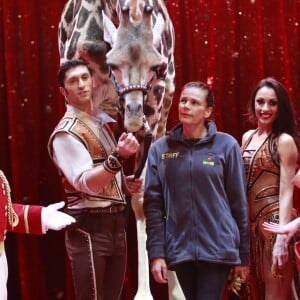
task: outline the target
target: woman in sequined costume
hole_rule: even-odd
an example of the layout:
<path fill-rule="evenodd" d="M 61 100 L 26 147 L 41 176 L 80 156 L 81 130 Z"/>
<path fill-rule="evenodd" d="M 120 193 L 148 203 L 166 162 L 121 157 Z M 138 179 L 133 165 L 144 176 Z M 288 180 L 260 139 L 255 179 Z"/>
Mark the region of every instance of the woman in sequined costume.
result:
<path fill-rule="evenodd" d="M 296 264 L 297 262 L 298 273 L 300 273 L 300 238 L 299 240 L 300 234 L 300 217 L 297 217 L 288 223 L 283 225 L 282 225 L 275 223 L 269 223 L 267 222 L 263 223 L 263 226 L 264 230 L 277 234 L 286 234 L 287 236 L 286 243 L 288 244 L 289 243 L 291 239 L 295 238 L 294 246 L 295 258 Z M 300 169 L 299 169 L 292 181 L 292 182 L 296 188 L 300 189 Z"/>
<path fill-rule="evenodd" d="M 263 221 L 287 224 L 293 217 L 293 187 L 292 180 L 295 174 L 298 153 L 295 141 L 296 131 L 296 124 L 291 102 L 288 94 L 284 86 L 273 78 L 266 78 L 259 82 L 253 94 L 249 109 L 250 120 L 255 120 L 257 128 L 246 132 L 243 136 L 242 143 L 242 151 L 247 179 L 247 194 L 250 218 L 251 242 L 251 274 L 249 280 L 250 295 L 248 299 L 263 300 L 279 300 L 296 299 L 292 292 L 294 267 L 291 248 L 285 243 L 286 235 L 275 235 L 262 229 Z"/>

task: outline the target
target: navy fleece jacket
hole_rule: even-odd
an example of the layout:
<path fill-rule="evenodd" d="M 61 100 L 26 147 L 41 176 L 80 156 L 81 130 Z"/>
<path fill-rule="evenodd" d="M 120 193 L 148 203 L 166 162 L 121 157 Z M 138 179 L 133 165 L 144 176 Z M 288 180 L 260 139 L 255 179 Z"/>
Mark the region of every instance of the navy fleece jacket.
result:
<path fill-rule="evenodd" d="M 170 133 L 153 143 L 149 152 L 144 195 L 144 209 L 146 218 L 147 248 L 150 260 L 157 257 L 165 258 L 170 269 L 176 264 L 186 261 L 202 261 L 233 265 L 249 265 L 249 229 L 245 179 L 243 163 L 238 143 L 233 137 L 225 133 L 218 132 L 214 123 L 211 120 L 208 124 L 208 134 L 203 138 L 193 143 L 183 139 L 182 124 L 177 125 Z"/>

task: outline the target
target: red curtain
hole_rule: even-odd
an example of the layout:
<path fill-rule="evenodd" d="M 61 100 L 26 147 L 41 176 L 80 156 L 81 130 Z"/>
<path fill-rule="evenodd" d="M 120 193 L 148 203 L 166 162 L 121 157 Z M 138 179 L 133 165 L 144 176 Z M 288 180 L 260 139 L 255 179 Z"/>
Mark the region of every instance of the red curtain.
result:
<path fill-rule="evenodd" d="M 300 0 L 295 0 L 167 0 L 166 3 L 175 28 L 176 40 L 175 60 L 176 66 L 176 91 L 173 105 L 168 119 L 168 129 L 177 122 L 177 105 L 178 95 L 183 84 L 191 80 L 202 80 L 212 84 L 216 99 L 216 121 L 219 129 L 230 133 L 240 141 L 241 135 L 248 127 L 244 116 L 252 90 L 259 80 L 267 76 L 273 76 L 285 84 L 290 92 L 298 117 L 300 113 Z M 49 136 L 64 110 L 64 104 L 56 83 L 56 72 L 58 67 L 57 26 L 65 0 L 0 0 L 0 153 L 0 167 L 7 175 L 11 183 L 14 202 L 46 205 L 63 198 L 58 176 L 47 154 L 47 142 Z M 44 236 L 32 236 L 8 234 L 6 245 L 9 264 L 9 299 L 37 300 L 44 299 L 72 299 L 72 285 L 64 248 L 63 232 L 51 232 Z M 129 221 L 129 240 L 128 269 L 124 289 L 124 299 L 132 300 L 136 290 L 137 272 L 135 230 L 133 214 Z M 167 299 L 166 287 L 151 282 L 154 299 Z"/>

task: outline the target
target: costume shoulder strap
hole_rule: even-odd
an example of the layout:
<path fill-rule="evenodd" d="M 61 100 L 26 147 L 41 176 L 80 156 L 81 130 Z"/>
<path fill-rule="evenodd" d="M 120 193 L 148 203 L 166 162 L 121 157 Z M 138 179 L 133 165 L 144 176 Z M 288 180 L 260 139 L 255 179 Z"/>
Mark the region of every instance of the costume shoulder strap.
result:
<path fill-rule="evenodd" d="M 258 129 L 254 130 L 253 131 L 248 138 L 244 144 L 242 150 L 245 150 L 251 141 L 254 135 L 257 131 L 257 130 Z"/>

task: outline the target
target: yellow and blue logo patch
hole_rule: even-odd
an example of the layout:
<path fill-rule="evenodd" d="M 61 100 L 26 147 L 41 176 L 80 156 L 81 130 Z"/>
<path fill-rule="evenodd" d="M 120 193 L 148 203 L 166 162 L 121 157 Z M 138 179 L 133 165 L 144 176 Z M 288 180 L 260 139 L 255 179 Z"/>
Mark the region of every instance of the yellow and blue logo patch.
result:
<path fill-rule="evenodd" d="M 214 166 L 215 164 L 215 159 L 214 161 L 215 155 L 213 152 L 209 152 L 207 155 L 207 157 L 203 159 L 202 164 L 205 165 L 209 165 Z"/>

